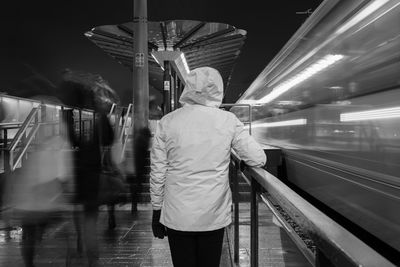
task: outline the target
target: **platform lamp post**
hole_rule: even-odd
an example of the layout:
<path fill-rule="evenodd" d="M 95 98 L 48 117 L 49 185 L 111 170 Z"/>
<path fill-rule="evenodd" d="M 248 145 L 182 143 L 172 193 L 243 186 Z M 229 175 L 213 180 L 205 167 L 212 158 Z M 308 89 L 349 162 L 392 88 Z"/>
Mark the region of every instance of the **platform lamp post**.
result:
<path fill-rule="evenodd" d="M 149 96 L 148 51 L 148 32 L 147 9 L 147 0 L 133 0 L 133 56 L 133 114 L 132 118 L 133 124 L 133 132 L 134 144 L 138 137 L 141 129 L 148 127 L 149 109 Z M 131 212 L 137 210 L 137 205 L 135 196 L 132 196 L 132 203 Z"/>

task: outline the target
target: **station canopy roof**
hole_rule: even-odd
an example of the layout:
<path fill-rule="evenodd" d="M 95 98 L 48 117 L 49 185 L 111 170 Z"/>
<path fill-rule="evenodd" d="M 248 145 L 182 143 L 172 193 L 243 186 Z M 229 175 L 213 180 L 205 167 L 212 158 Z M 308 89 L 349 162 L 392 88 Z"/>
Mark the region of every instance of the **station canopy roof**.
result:
<path fill-rule="evenodd" d="M 161 91 L 163 84 L 163 71 L 159 65 L 151 54 L 158 53 L 154 51 L 180 51 L 184 53 L 188 66 L 190 70 L 200 67 L 208 66 L 217 69 L 220 73 L 224 81 L 225 88 L 228 87 L 230 78 L 237 58 L 244 43 L 246 36 L 246 31 L 238 29 L 230 25 L 221 23 L 215 23 L 187 20 L 173 20 L 169 21 L 156 22 L 148 21 L 148 41 L 149 81 L 152 86 Z M 121 64 L 132 69 L 133 65 L 133 22 L 123 23 L 124 24 L 98 26 L 85 33 L 88 38 Z"/>

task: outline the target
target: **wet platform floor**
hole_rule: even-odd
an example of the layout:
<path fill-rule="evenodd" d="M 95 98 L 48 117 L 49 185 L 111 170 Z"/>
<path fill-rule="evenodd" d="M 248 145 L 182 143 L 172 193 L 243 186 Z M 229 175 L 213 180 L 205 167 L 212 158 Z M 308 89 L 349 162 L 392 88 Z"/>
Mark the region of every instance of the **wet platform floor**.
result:
<path fill-rule="evenodd" d="M 153 237 L 151 230 L 151 211 L 148 203 L 138 206 L 138 212 L 132 215 L 129 206 L 120 207 L 116 212 L 117 227 L 113 230 L 108 230 L 108 216 L 106 211 L 100 211 L 98 222 L 98 240 L 100 255 L 100 266 L 151 266 L 166 267 L 173 266 L 171 258 L 167 239 L 160 240 Z M 281 267 L 285 266 L 296 267 L 306 267 L 311 266 L 301 254 L 281 227 L 277 226 L 272 218 L 272 213 L 260 205 L 260 224 L 259 233 L 260 239 L 259 266 Z M 76 252 L 76 241 L 73 224 L 70 216 L 66 214 L 59 223 L 49 226 L 37 248 L 35 262 L 37 267 L 70 266 L 87 266 L 86 259 Z M 250 212 L 248 204 L 243 203 L 240 207 L 240 260 L 239 265 L 233 263 L 230 251 L 232 229 L 227 229 L 224 240 L 224 244 L 220 267 L 235 266 L 250 266 Z M 20 252 L 21 229 L 15 228 L 9 233 L 0 230 L 0 267 L 11 266 L 15 267 L 24 266 Z"/>

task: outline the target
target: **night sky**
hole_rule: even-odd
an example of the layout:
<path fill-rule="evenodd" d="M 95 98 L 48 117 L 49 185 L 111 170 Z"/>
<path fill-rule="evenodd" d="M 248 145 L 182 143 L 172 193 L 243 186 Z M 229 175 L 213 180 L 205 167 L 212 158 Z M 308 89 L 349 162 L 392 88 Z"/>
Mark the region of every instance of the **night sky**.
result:
<path fill-rule="evenodd" d="M 1 14 L 2 47 L 0 57 L 0 91 L 7 91 L 11 94 L 20 83 L 34 74 L 56 86 L 60 83 L 60 74 L 64 68 L 99 74 L 108 81 L 126 104 L 132 97 L 132 76 L 129 69 L 120 65 L 84 36 L 84 32 L 96 26 L 129 22 L 133 16 L 133 0 L 108 1 L 80 0 L 58 1 L 40 0 L 42 1 L 9 1 L 2 3 Z M 226 102 L 234 102 L 278 52 L 305 20 L 307 15 L 295 13 L 315 9 L 323 1 L 319 0 L 244 1 L 210 0 L 195 1 L 189 0 L 148 0 L 148 20 L 153 21 L 184 19 L 226 23 L 247 31 L 247 38 L 236 66 L 225 98 Z"/>

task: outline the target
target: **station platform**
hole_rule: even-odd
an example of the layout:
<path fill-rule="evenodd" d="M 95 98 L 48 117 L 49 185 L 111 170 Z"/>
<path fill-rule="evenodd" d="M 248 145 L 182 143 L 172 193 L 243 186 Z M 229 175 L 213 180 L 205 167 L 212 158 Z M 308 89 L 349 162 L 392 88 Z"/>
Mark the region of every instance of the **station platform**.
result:
<path fill-rule="evenodd" d="M 98 222 L 98 236 L 100 256 L 100 266 L 149 266 L 166 267 L 173 266 L 169 250 L 168 239 L 154 239 L 151 229 L 151 221 L 152 213 L 150 204 L 139 204 L 137 213 L 131 214 L 129 205 L 121 206 L 116 209 L 116 219 L 117 225 L 114 230 L 108 230 L 108 215 L 105 209 L 100 210 Z M 260 223 L 259 227 L 260 241 L 260 259 L 259 266 L 277 266 L 306 267 L 311 266 L 286 234 L 283 229 L 274 223 L 273 214 L 260 204 Z M 46 230 L 42 240 L 38 245 L 35 260 L 37 267 L 74 266 L 87 266 L 86 258 L 76 253 L 76 241 L 73 224 L 70 216 L 66 215 L 59 223 L 51 226 Z M 250 205 L 246 203 L 240 203 L 240 264 L 234 264 L 230 247 L 230 233 L 231 229 L 227 228 L 224 239 L 224 243 L 220 267 L 237 266 L 250 266 Z M 9 233 L 3 229 L 0 233 L 0 266 L 9 266 L 20 267 L 24 266 L 20 252 L 20 242 L 22 235 L 20 228 L 16 227 Z"/>

